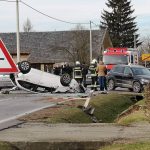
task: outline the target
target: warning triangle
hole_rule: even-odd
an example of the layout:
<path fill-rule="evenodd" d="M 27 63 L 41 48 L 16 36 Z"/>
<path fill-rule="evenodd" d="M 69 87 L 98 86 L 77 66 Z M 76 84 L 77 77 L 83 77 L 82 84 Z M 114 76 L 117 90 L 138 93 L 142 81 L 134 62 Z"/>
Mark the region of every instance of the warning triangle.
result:
<path fill-rule="evenodd" d="M 18 72 L 18 70 L 15 63 L 14 62 L 10 54 L 4 44 L 2 40 L 0 40 L 0 73 L 14 73 Z"/>

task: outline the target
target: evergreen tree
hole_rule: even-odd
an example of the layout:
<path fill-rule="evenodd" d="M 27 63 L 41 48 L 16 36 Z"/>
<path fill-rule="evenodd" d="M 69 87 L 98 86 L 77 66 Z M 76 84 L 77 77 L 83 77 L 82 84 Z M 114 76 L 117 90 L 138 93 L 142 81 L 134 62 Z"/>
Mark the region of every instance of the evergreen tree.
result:
<path fill-rule="evenodd" d="M 108 27 L 108 30 L 114 47 L 129 47 L 133 48 L 134 46 L 134 38 L 136 42 L 136 46 L 138 46 L 141 44 L 138 39 L 139 35 L 140 34 L 137 34 L 138 29 L 137 28 L 136 22 L 134 21 L 136 17 L 132 17 L 132 15 L 134 11 L 135 10 L 131 8 L 131 1 L 129 0 L 108 0 L 108 2 L 106 4 L 110 11 L 108 11 L 104 10 L 101 17 L 102 17 L 102 22 L 101 20 L 102 25 Z"/>

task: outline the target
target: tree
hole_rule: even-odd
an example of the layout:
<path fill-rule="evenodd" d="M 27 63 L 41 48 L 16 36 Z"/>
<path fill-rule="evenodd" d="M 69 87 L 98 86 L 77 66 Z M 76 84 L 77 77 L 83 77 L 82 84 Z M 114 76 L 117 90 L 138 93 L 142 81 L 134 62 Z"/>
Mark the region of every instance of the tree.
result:
<path fill-rule="evenodd" d="M 23 28 L 24 32 L 31 32 L 33 29 L 33 27 L 30 20 L 27 18 L 26 22 L 24 23 Z"/>
<path fill-rule="evenodd" d="M 146 36 L 148 37 L 143 37 L 142 41 L 143 41 L 140 47 L 141 51 L 141 53 L 150 53 L 150 36 Z"/>
<path fill-rule="evenodd" d="M 76 58 L 74 58 L 82 63 L 85 62 L 85 63 L 89 63 L 89 31 L 84 28 L 83 26 L 79 25 L 78 24 L 74 30 L 73 28 L 72 35 L 72 39 L 73 39 L 71 44 L 72 44 L 74 56 L 76 56 Z"/>
<path fill-rule="evenodd" d="M 102 22 L 102 25 L 107 27 L 112 41 L 114 47 L 134 47 L 134 39 L 136 43 L 136 47 L 140 45 L 141 43 L 138 38 L 139 36 L 139 34 L 137 34 L 138 29 L 135 21 L 136 17 L 132 17 L 132 15 L 134 11 L 135 10 L 131 8 L 131 1 L 129 0 L 108 0 L 108 2 L 106 4 L 110 11 L 108 11 L 104 10 L 101 17 L 102 19 L 101 24 Z"/>

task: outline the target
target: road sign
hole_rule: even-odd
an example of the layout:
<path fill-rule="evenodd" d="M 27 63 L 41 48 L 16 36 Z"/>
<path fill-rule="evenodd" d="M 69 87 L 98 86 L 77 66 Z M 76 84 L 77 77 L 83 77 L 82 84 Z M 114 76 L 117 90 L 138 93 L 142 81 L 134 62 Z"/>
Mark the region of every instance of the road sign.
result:
<path fill-rule="evenodd" d="M 0 73 L 14 73 L 18 72 L 18 70 L 10 54 L 4 44 L 2 40 L 0 40 Z"/>
<path fill-rule="evenodd" d="M 146 54 L 142 54 L 142 61 L 150 61 L 150 53 Z"/>

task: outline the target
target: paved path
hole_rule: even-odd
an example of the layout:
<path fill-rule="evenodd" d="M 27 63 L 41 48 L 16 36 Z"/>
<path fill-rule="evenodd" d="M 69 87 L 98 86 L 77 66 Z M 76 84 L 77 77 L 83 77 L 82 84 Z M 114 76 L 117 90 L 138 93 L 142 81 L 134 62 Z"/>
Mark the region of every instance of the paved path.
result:
<path fill-rule="evenodd" d="M 30 123 L 32 124 L 26 123 L 28 124 L 23 124 L 16 128 L 11 128 L 0 132 L 0 141 L 19 142 L 24 142 L 22 141 L 31 142 L 51 142 L 56 141 L 54 142 L 60 141 L 64 142 L 65 141 L 69 142 L 88 141 L 116 141 L 121 139 L 128 140 L 141 140 L 139 141 L 146 140 L 150 140 L 150 124 L 139 124 L 131 126 L 126 127 L 124 126 L 120 126 L 112 124 L 54 124 L 56 125 L 37 123 Z"/>

